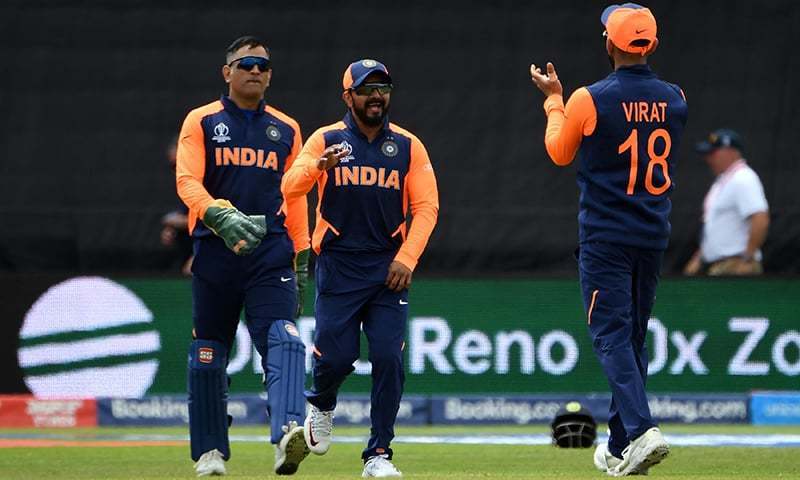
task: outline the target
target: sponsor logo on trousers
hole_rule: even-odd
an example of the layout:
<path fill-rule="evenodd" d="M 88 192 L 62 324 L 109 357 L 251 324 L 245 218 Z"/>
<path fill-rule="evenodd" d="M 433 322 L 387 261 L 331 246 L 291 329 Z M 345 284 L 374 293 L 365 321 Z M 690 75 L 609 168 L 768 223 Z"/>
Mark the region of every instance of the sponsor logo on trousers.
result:
<path fill-rule="evenodd" d="M 198 349 L 198 358 L 200 362 L 208 364 L 213 362 L 214 353 L 213 348 L 203 347 Z"/>

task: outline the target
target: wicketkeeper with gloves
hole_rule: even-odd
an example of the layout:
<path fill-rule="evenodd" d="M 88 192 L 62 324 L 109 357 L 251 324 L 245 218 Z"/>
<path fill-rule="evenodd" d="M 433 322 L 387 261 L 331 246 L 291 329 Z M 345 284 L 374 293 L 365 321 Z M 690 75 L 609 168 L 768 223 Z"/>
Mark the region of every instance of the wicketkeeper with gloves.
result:
<path fill-rule="evenodd" d="M 293 474 L 308 453 L 303 434 L 305 359 L 305 349 L 293 320 L 302 313 L 302 294 L 307 280 L 309 239 L 306 196 L 285 200 L 280 189 L 283 174 L 290 167 L 303 146 L 298 122 L 263 102 L 271 77 L 271 55 L 265 42 L 253 37 L 240 37 L 228 48 L 222 74 L 229 92 L 216 101 L 191 111 L 184 121 L 179 138 L 176 175 L 178 193 L 189 208 L 189 229 L 194 240 L 195 259 L 192 267 L 193 327 L 188 376 L 191 454 L 198 476 L 225 474 L 225 463 L 230 457 L 227 408 L 228 382 L 226 368 L 242 309 L 252 341 L 262 358 L 271 424 L 271 442 L 276 445 L 274 470 L 278 474 Z"/>

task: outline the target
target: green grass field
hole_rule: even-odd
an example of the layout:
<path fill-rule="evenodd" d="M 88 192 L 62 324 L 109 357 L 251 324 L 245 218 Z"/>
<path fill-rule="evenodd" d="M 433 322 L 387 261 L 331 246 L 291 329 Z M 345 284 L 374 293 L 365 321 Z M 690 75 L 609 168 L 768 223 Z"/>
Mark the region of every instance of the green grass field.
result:
<path fill-rule="evenodd" d="M 606 477 L 592 467 L 591 450 L 566 450 L 545 446 L 420 444 L 393 444 L 396 464 L 408 479 L 577 479 Z M 0 479 L 185 479 L 194 477 L 187 445 L 174 446 L 68 447 L 30 448 L 26 447 L 0 448 Z M 673 447 L 671 455 L 651 471 L 650 477 L 677 479 L 751 479 L 800 478 L 800 448 L 686 447 Z M 336 443 L 327 455 L 321 457 L 310 455 L 294 479 L 360 479 L 361 468 L 360 453 L 363 446 L 355 443 Z M 232 442 L 232 460 L 227 463 L 228 478 L 261 479 L 272 475 L 273 450 L 270 444 L 250 442 Z M 42 429 L 34 430 L 0 430 L 0 438 L 18 438 L 24 434 L 51 435 L 78 441 L 118 439 L 121 435 L 187 435 L 186 428 L 96 428 L 67 430 Z M 499 427 L 397 427 L 397 435 L 481 435 L 546 433 L 548 428 L 541 426 L 503 426 Z M 668 436 L 672 433 L 735 434 L 800 433 L 799 427 L 705 426 L 667 425 L 662 428 Z M 266 435 L 265 429 L 249 427 L 233 427 L 231 435 Z M 335 434 L 343 436 L 367 436 L 367 428 L 337 428 Z"/>

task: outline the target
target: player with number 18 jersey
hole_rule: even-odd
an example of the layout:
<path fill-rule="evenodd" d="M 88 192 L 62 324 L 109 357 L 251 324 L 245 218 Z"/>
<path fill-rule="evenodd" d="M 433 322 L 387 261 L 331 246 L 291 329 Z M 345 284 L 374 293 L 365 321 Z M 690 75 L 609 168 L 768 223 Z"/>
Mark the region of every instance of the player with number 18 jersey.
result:
<path fill-rule="evenodd" d="M 612 395 L 609 419 L 610 438 L 607 445 L 599 445 L 595 457 L 595 466 L 613 476 L 643 474 L 667 455 L 669 448 L 651 416 L 645 390 L 648 360 L 645 343 L 648 322 L 653 306 L 664 250 L 667 246 L 670 232 L 669 217 L 676 155 L 687 118 L 687 104 L 682 90 L 676 85 L 660 80 L 647 64 L 646 58 L 658 47 L 656 20 L 651 11 L 637 4 L 609 5 L 601 17 L 607 35 L 606 48 L 615 70 L 604 79 L 574 92 L 564 106 L 562 89 L 553 65 L 549 63 L 545 74 L 534 64 L 531 68 L 532 81 L 547 95 L 544 106 L 548 119 L 545 137 L 546 150 L 555 164 L 566 167 L 578 155 L 577 181 L 580 191 L 578 262 L 582 293 L 594 350 L 608 380 Z"/>

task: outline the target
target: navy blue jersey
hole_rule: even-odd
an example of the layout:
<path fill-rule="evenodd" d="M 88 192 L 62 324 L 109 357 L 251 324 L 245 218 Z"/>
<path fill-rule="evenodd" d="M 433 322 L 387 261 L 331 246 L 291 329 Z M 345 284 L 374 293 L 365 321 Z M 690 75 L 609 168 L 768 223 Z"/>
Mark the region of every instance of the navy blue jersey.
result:
<path fill-rule="evenodd" d="M 666 249 L 670 232 L 669 216 L 671 208 L 670 194 L 674 186 L 672 175 L 676 164 L 678 147 L 687 118 L 687 104 L 679 87 L 661 80 L 645 65 L 620 69 L 587 88 L 595 105 L 597 120 L 593 134 L 584 138 L 579 149 L 580 158 L 577 181 L 581 191 L 579 221 L 581 242 L 603 241 L 651 249 Z"/>
<path fill-rule="evenodd" d="M 438 195 L 435 177 L 428 155 L 421 141 L 408 131 L 386 121 L 378 136 L 370 142 L 358 128 L 349 112 L 343 120 L 317 130 L 309 139 L 295 165 L 286 175 L 283 187 L 288 198 L 306 194 L 316 182 L 319 196 L 316 225 L 312 238 L 312 246 L 316 252 L 345 252 L 356 258 L 358 253 L 372 253 L 393 258 L 413 269 L 427 242 L 436 222 L 438 210 Z M 316 162 L 326 148 L 338 144 L 348 152 L 335 167 L 323 172 L 316 168 Z M 413 216 L 411 227 L 407 233 L 407 214 L 409 205 Z"/>
<path fill-rule="evenodd" d="M 352 252 L 396 252 L 402 244 L 406 220 L 403 202 L 405 179 L 411 163 L 411 138 L 397 131 L 386 129 L 371 143 L 352 123 L 349 113 L 340 128 L 332 129 L 323 133 L 325 147 L 341 143 L 350 152 L 328 174 L 328 179 L 321 193 L 320 216 L 338 232 L 328 228 L 319 239 L 320 249 Z"/>
<path fill-rule="evenodd" d="M 248 215 L 265 215 L 269 234 L 286 234 L 288 228 L 297 250 L 308 247 L 305 202 L 291 221 L 297 223 L 296 227 L 286 220 L 287 208 L 280 190 L 281 179 L 303 146 L 298 123 L 286 115 L 262 102 L 256 111 L 242 111 L 226 96 L 219 100 L 189 112 L 180 134 L 177 165 L 177 176 L 179 195 L 190 208 L 189 221 L 190 230 L 195 238 L 207 237 L 213 233 L 201 222 L 205 209 L 213 199 L 227 199 L 239 210 Z M 306 239 L 302 240 L 303 227 Z"/>

